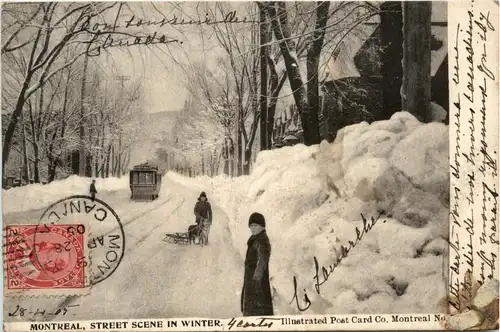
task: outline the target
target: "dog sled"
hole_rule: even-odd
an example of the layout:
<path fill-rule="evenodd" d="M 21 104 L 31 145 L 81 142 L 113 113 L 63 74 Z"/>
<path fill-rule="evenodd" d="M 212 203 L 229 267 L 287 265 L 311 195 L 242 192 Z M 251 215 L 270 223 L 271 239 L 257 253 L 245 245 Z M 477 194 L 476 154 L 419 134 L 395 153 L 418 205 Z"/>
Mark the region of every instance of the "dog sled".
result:
<path fill-rule="evenodd" d="M 191 244 L 195 244 L 204 245 L 208 244 L 208 234 L 210 227 L 210 222 L 204 221 L 197 225 L 190 225 L 187 232 L 166 233 L 163 241 L 173 244 L 184 244 L 186 245 Z M 196 239 L 199 241 L 196 243 Z"/>
<path fill-rule="evenodd" d="M 175 244 L 189 244 L 189 233 L 183 233 L 177 232 L 172 234 L 170 233 L 165 234 L 165 238 L 162 240 L 168 243 Z"/>

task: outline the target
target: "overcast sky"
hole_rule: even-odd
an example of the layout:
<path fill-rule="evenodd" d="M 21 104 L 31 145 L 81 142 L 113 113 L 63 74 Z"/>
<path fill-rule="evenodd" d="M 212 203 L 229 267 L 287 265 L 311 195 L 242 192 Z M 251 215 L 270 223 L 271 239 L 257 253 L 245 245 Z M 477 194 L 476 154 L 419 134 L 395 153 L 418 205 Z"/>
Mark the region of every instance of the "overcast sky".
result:
<path fill-rule="evenodd" d="M 209 66 L 216 66 L 214 60 L 218 54 L 222 56 L 224 52 L 213 35 L 211 26 L 205 25 L 198 25 L 172 26 L 166 25 L 151 27 L 129 28 L 128 31 L 152 34 L 157 31 L 157 36 L 166 35 L 172 38 L 177 38 L 182 41 L 182 45 L 175 43 L 166 45 L 146 46 L 145 45 L 128 47 L 124 50 L 116 48 L 106 54 L 93 58 L 106 73 L 110 80 L 116 79 L 118 84 L 117 76 L 123 75 L 128 77 L 130 82 L 134 80 L 141 80 L 146 99 L 145 110 L 152 113 L 163 111 L 179 110 L 188 96 L 186 85 L 187 81 L 186 72 L 190 70 L 190 65 L 199 62 L 204 62 Z M 138 19 L 158 21 L 164 18 L 171 19 L 175 17 L 186 20 L 199 18 L 204 19 L 207 12 L 206 7 L 213 6 L 214 2 L 202 3 L 193 2 L 175 3 L 159 3 L 131 3 L 130 8 L 122 8 L 118 25 L 124 27 L 131 18 L 131 9 L 135 13 L 135 18 L 132 22 L 137 23 Z M 232 3 L 231 7 L 238 11 L 238 17 L 253 20 L 246 12 L 245 6 L 251 8 L 250 3 Z M 108 13 L 106 20 L 111 23 L 118 10 Z M 234 24 L 239 29 L 250 29 L 251 24 Z M 217 16 L 222 20 L 222 15 Z"/>

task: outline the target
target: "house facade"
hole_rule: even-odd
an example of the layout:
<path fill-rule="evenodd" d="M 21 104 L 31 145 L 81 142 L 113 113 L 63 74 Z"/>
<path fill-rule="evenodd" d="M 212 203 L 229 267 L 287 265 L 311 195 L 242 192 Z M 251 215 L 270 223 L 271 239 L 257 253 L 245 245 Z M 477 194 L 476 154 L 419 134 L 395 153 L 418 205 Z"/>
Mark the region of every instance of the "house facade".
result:
<path fill-rule="evenodd" d="M 370 123 L 377 120 L 384 120 L 402 109 L 400 92 L 403 74 L 402 64 L 403 52 L 403 15 L 401 2 L 387 2 L 381 5 L 382 11 L 376 22 L 367 22 L 364 27 L 367 32 L 367 38 L 341 45 L 340 51 L 333 55 L 328 67 L 329 71 L 321 84 L 321 107 L 318 113 L 321 138 L 332 141 L 341 128 L 364 121 Z M 447 25 L 446 12 L 442 13 L 433 3 L 431 51 L 431 101 L 439 105 L 448 112 L 448 90 Z M 274 136 L 275 147 L 280 147 L 291 141 L 284 138 L 291 135 L 302 141 L 299 118 L 294 104 L 275 119 Z"/>

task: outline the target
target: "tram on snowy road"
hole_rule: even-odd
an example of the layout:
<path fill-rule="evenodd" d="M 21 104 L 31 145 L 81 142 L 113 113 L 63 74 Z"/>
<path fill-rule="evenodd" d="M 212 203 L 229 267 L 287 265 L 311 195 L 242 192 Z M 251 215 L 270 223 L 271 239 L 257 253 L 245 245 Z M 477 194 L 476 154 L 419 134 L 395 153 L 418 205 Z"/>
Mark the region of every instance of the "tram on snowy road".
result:
<path fill-rule="evenodd" d="M 159 192 L 161 187 L 162 175 L 158 169 L 158 165 L 151 165 L 147 163 L 136 165 L 130 172 L 130 180 L 131 200 L 154 200 L 159 197 Z"/>

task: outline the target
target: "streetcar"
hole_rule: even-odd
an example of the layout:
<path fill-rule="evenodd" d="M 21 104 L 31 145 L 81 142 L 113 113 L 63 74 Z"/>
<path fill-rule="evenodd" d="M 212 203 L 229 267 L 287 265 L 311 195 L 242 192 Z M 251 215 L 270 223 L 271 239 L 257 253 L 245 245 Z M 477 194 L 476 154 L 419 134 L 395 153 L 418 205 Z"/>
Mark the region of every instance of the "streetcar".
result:
<path fill-rule="evenodd" d="M 154 200 L 159 197 L 159 192 L 161 188 L 162 175 L 160 171 L 158 170 L 158 166 L 146 163 L 134 166 L 130 172 L 130 176 L 129 183 L 130 181 L 131 199 L 134 200 Z"/>

